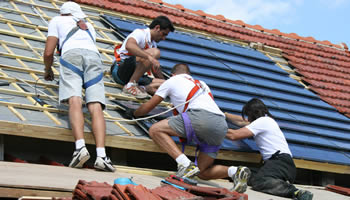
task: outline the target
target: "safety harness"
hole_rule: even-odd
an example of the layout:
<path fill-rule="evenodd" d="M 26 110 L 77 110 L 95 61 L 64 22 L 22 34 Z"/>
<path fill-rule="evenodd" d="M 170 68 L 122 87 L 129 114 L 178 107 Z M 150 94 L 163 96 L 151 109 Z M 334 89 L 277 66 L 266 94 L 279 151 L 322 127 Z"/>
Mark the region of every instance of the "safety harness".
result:
<path fill-rule="evenodd" d="M 91 86 L 99 82 L 103 79 L 103 73 L 100 74 L 94 78 L 84 83 L 84 72 L 77 67 L 66 61 L 61 57 L 60 57 L 60 61 L 59 59 L 61 65 L 69 69 L 80 76 L 83 81 L 83 88 L 86 89 Z M 65 39 L 60 47 L 58 47 L 59 52 L 58 50 L 59 55 L 61 55 L 62 50 L 63 46 L 69 38 L 70 38 L 80 29 L 86 31 L 89 35 L 93 42 L 94 40 L 94 39 L 91 33 L 84 22 L 81 20 L 77 22 L 77 26 L 72 29 L 67 35 Z"/>
<path fill-rule="evenodd" d="M 122 42 L 121 44 L 116 45 L 114 49 L 114 54 L 116 61 L 116 65 L 118 65 L 119 67 L 121 60 L 121 58 L 119 53 L 118 52 L 118 48 L 119 50 L 122 46 Z M 149 48 L 150 48 L 147 42 L 146 41 L 145 47 L 143 49 L 145 50 Z M 128 52 L 128 53 L 122 55 L 124 55 L 132 56 L 132 54 Z M 149 75 L 153 74 L 152 73 L 150 69 L 147 73 Z M 152 65 L 152 70 L 154 71 L 153 67 Z M 118 77 L 117 77 L 118 79 L 120 78 Z"/>
<path fill-rule="evenodd" d="M 193 139 L 197 145 L 195 153 L 195 165 L 197 165 L 197 153 L 200 149 L 201 152 L 207 153 L 211 153 L 216 152 L 220 149 L 220 145 L 210 145 L 205 142 L 200 142 L 196 135 L 196 134 L 192 126 L 191 121 L 186 111 L 190 102 L 189 100 L 198 92 L 198 90 L 202 88 L 199 80 L 194 80 L 189 78 L 185 78 L 193 82 L 195 85 L 191 90 L 187 96 L 186 101 L 187 102 L 184 106 L 184 108 L 181 114 L 184 122 L 184 125 L 186 134 L 186 138 L 183 138 L 179 137 L 179 139 L 182 145 L 182 152 L 184 152 L 185 148 L 186 145 L 191 143 Z M 174 115 L 178 115 L 180 113 L 175 109 L 174 108 L 173 113 Z M 212 97 L 213 100 L 213 96 L 211 92 L 208 92 L 208 95 Z"/>

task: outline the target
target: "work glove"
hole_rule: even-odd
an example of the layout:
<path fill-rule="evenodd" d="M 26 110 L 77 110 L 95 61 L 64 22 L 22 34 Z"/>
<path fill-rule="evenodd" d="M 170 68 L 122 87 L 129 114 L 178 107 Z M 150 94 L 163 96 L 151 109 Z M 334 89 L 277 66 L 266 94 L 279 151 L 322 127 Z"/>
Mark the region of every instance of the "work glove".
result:
<path fill-rule="evenodd" d="M 125 113 L 125 118 L 129 119 L 133 119 L 137 117 L 134 116 L 135 109 L 130 108 L 126 108 Z"/>

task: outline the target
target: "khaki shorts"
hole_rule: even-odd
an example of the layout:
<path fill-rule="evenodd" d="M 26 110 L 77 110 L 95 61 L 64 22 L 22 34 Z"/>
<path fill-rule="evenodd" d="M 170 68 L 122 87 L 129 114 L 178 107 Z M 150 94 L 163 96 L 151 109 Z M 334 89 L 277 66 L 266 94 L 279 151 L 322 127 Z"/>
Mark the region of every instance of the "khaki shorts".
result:
<path fill-rule="evenodd" d="M 84 72 L 84 80 L 76 73 L 70 69 L 66 67 L 61 65 L 60 68 L 59 97 L 59 101 L 62 102 L 67 101 L 71 97 L 75 96 L 82 97 L 82 85 L 88 81 L 103 73 L 102 64 L 100 55 L 96 52 L 90 50 L 77 48 L 78 49 L 72 49 L 64 53 L 62 57 L 65 61 L 73 65 L 79 69 Z M 105 92 L 104 88 L 103 79 L 95 84 L 88 87 L 85 91 L 85 99 L 86 103 L 95 102 L 101 102 L 103 109 L 105 106 Z"/>
<path fill-rule="evenodd" d="M 225 118 L 225 116 L 216 114 L 202 109 L 189 109 L 187 113 L 191 121 L 192 128 L 194 129 L 196 136 L 200 142 L 205 142 L 210 145 L 221 145 L 226 135 L 228 127 Z M 186 138 L 186 133 L 183 120 L 181 114 L 176 116 L 170 117 L 168 123 L 170 127 L 178 133 L 181 137 Z M 216 158 L 217 152 L 213 153 L 208 153 L 209 157 Z"/>

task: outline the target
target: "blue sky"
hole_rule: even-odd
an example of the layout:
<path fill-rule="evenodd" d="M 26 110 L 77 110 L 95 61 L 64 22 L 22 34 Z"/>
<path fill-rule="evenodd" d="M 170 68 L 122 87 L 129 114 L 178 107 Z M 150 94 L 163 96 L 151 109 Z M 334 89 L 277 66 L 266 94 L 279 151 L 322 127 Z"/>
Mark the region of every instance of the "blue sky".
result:
<path fill-rule="evenodd" d="M 215 15 L 220 14 L 231 20 L 241 20 L 250 25 L 260 25 L 265 28 L 270 29 L 278 29 L 282 32 L 287 33 L 295 33 L 302 37 L 306 37 L 310 36 L 320 41 L 327 40 L 336 45 L 344 41 L 350 49 L 350 0 L 162 0 L 171 4 L 180 4 L 189 9 L 196 10 L 202 10 L 207 13 Z"/>

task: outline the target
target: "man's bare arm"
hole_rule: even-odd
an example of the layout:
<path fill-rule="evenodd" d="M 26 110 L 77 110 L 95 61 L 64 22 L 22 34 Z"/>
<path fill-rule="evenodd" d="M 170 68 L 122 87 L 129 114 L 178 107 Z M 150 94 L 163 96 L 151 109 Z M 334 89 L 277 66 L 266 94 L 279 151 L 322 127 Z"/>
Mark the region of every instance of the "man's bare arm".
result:
<path fill-rule="evenodd" d="M 144 103 L 134 112 L 134 116 L 137 117 L 143 116 L 145 115 L 155 108 L 163 99 L 163 98 L 157 95 L 153 95 L 151 99 L 145 103 Z"/>
<path fill-rule="evenodd" d="M 151 55 L 145 51 L 140 48 L 137 44 L 136 40 L 134 38 L 130 37 L 127 41 L 126 43 L 126 47 L 127 51 L 133 55 L 150 61 L 153 66 L 158 69 L 160 65 L 158 60 L 156 59 Z"/>
<path fill-rule="evenodd" d="M 228 120 L 233 123 L 240 127 L 246 126 L 246 125 L 250 124 L 249 121 L 242 119 L 242 117 L 238 115 L 236 115 L 229 113 L 225 112 L 225 115 Z"/>
<path fill-rule="evenodd" d="M 248 138 L 254 136 L 253 134 L 248 128 L 244 127 L 236 130 L 232 129 L 228 129 L 228 131 L 226 135 L 226 138 L 234 141 L 239 140 L 246 138 Z"/>
<path fill-rule="evenodd" d="M 46 42 L 43 59 L 44 59 L 45 68 L 45 72 L 44 76 L 45 80 L 54 80 L 54 75 L 51 66 L 53 65 L 54 53 L 56 47 L 58 42 L 58 38 L 53 36 L 48 36 Z"/>

